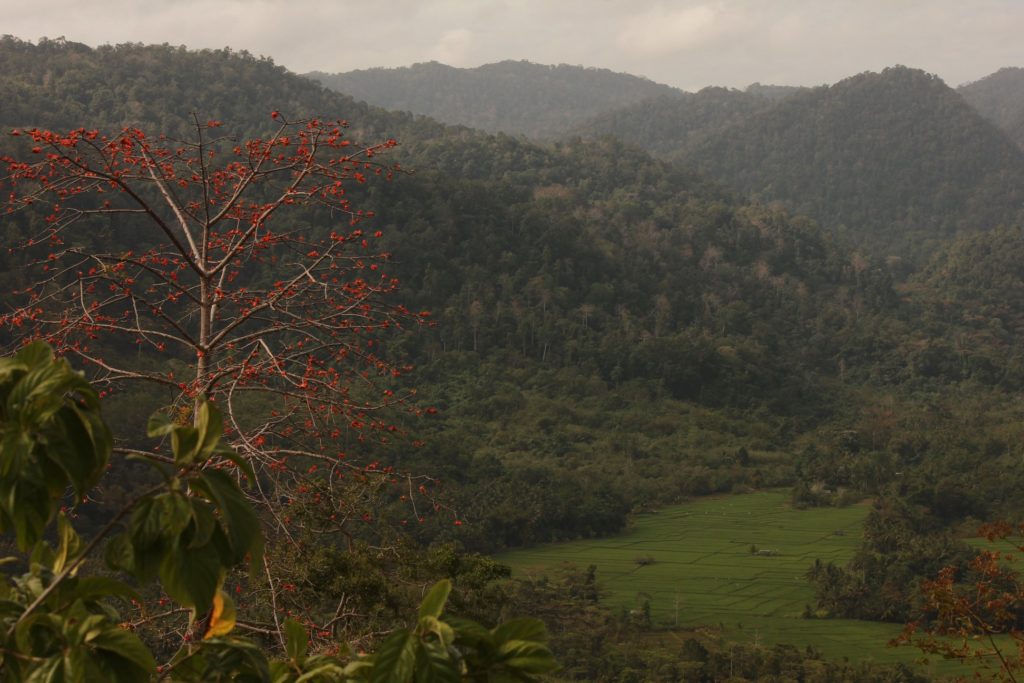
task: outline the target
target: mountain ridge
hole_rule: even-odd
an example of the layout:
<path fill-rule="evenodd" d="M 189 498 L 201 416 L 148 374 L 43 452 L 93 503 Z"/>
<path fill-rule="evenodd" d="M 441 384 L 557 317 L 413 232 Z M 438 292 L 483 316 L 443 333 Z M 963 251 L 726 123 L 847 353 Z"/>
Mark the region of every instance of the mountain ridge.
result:
<path fill-rule="evenodd" d="M 451 124 L 465 125 L 490 132 L 503 132 L 541 138 L 551 138 L 593 114 L 638 99 L 681 91 L 645 78 L 600 68 L 569 65 L 544 65 L 522 60 L 507 60 L 471 68 L 453 67 L 436 62 L 418 63 L 408 67 L 367 69 L 335 74 L 312 72 L 305 75 L 332 89 L 377 106 L 426 115 Z"/>
<path fill-rule="evenodd" d="M 914 244 L 967 231 L 985 230 L 1020 219 L 1024 196 L 1024 155 L 1005 134 L 986 120 L 938 77 L 907 67 L 892 67 L 879 73 L 866 72 L 837 83 L 796 93 L 669 156 L 737 190 L 764 201 L 780 200 L 877 253 L 900 253 L 913 256 Z"/>
<path fill-rule="evenodd" d="M 1024 68 L 1016 67 L 1005 67 L 976 81 L 959 86 L 957 90 L 979 113 L 1002 129 L 1024 149 Z"/>

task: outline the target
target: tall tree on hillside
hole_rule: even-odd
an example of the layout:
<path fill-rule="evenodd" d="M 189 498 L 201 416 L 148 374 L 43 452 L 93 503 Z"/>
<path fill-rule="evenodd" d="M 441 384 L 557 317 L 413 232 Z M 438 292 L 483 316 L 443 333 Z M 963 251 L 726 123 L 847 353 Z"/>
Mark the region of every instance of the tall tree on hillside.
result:
<path fill-rule="evenodd" d="M 172 423 L 197 421 L 204 397 L 220 406 L 231 446 L 255 468 L 254 495 L 267 512 L 268 533 L 294 542 L 296 523 L 279 505 L 313 497 L 324 515 L 303 517 L 307 533 L 349 535 L 348 525 L 367 516 L 363 504 L 372 483 L 401 485 L 411 495 L 424 487 L 375 463 L 360 463 L 347 455 L 367 442 L 387 443 L 399 429 L 384 408 L 407 400 L 396 380 L 408 369 L 385 360 L 378 350 L 391 332 L 424 319 L 389 301 L 398 281 L 388 273 L 389 254 L 372 247 L 380 233 L 363 232 L 365 214 L 352 206 L 346 191 L 374 176 L 391 177 L 398 169 L 378 160 L 396 141 L 357 147 L 344 137 L 345 121 L 288 120 L 274 112 L 274 132 L 266 138 L 240 141 L 219 133 L 220 122 L 195 120 L 192 140 L 170 140 L 130 128 L 110 136 L 82 128 L 63 133 L 35 129 L 12 131 L 31 148 L 25 159 L 4 156 L 5 174 L 0 180 L 7 221 L 23 226 L 27 284 L 14 293 L 14 306 L 0 317 L 11 347 L 41 338 L 88 369 L 101 397 L 141 381 L 165 393 Z M 133 446 L 124 450 L 155 462 L 169 462 L 166 446 L 148 449 Z M 209 466 L 231 466 L 214 459 Z"/>

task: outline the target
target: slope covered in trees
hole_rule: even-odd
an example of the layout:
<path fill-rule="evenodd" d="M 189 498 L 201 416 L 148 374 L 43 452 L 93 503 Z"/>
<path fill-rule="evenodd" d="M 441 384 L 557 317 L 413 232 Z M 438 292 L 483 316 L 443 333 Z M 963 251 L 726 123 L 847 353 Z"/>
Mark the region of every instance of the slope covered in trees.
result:
<path fill-rule="evenodd" d="M 609 135 L 638 146 L 659 157 L 667 157 L 730 125 L 739 123 L 756 113 L 768 109 L 776 98 L 721 87 L 708 87 L 696 93 L 678 93 L 651 98 L 600 114 L 574 129 L 573 133 L 585 137 Z"/>
<path fill-rule="evenodd" d="M 977 81 L 959 86 L 957 90 L 981 115 L 992 122 L 1009 135 L 1020 146 L 1024 147 L 1024 69 L 1017 67 L 1006 67 Z"/>
<path fill-rule="evenodd" d="M 392 270 L 403 281 L 403 302 L 413 308 L 433 310 L 437 329 L 393 343 L 421 367 L 425 390 L 445 408 L 438 456 L 467 464 L 452 469 L 466 494 L 481 480 L 491 481 L 501 490 L 479 495 L 478 518 L 495 516 L 504 499 L 518 502 L 516 490 L 528 481 L 547 481 L 528 532 L 481 534 L 510 544 L 621 527 L 629 508 L 639 500 L 674 500 L 685 494 L 725 490 L 752 477 L 758 465 L 751 461 L 726 469 L 680 419 L 700 405 L 714 411 L 762 407 L 765 423 L 729 435 L 737 426 L 703 428 L 718 444 L 716 453 L 733 453 L 742 445 L 778 451 L 789 436 L 826 417 L 835 398 L 831 384 L 842 366 L 858 373 L 884 350 L 870 337 L 894 293 L 882 271 L 834 246 L 811 221 L 744 203 L 706 181 L 613 141 L 537 146 L 505 136 L 444 127 L 428 120 L 376 110 L 294 76 L 267 61 L 223 51 L 197 53 L 169 47 L 123 46 L 90 50 L 84 46 L 51 42 L 36 46 L 9 40 L 2 46 L 19 68 L 8 73 L 3 87 L 8 92 L 31 88 L 41 107 L 5 112 L 1 126 L 66 125 L 82 116 L 93 84 L 102 83 L 125 108 L 99 108 L 81 123 L 116 128 L 129 122 L 172 132 L 186 126 L 190 112 L 259 133 L 270 109 L 341 116 L 354 121 L 350 134 L 358 140 L 397 136 L 403 142 L 389 157 L 417 170 L 392 182 L 350 188 L 354 205 L 374 212 L 396 257 Z M 641 396 L 652 405 L 638 431 L 646 432 L 644 442 L 623 441 L 616 423 L 637 419 L 631 406 Z M 638 456 L 651 461 L 636 476 L 634 491 L 616 490 L 612 485 Z M 580 399 L 579 408 L 560 421 L 542 418 L 546 409 Z M 766 460 L 773 482 L 787 481 L 785 460 Z M 499 392 L 485 385 L 479 389 L 494 400 L 481 401 L 472 387 L 491 376 Z M 566 490 L 585 497 L 572 506 L 562 500 Z M 124 406 L 126 415 L 143 410 L 136 401 Z M 662 421 L 653 431 L 644 426 L 647 418 Z M 592 485 L 577 487 L 573 482 L 586 475 Z M 157 80 L 171 83 L 165 90 L 152 86 Z M 509 428 L 496 434 L 495 420 Z"/>
<path fill-rule="evenodd" d="M 613 491 L 615 519 L 573 513 L 541 528 L 548 535 L 591 533 L 620 524 L 631 505 L 641 500 L 666 500 L 748 484 L 760 468 L 762 481 L 790 482 L 795 472 L 783 453 L 797 437 L 838 419 L 858 423 L 857 386 L 968 381 L 1011 389 L 997 378 L 1016 371 L 1012 354 L 999 357 L 998 369 L 983 375 L 978 352 L 963 371 L 956 361 L 946 373 L 940 351 L 961 329 L 929 307 L 954 280 L 924 275 L 899 297 L 880 262 L 835 245 L 814 223 L 776 208 L 748 204 L 696 176 L 609 139 L 543 147 L 368 107 L 243 53 L 129 45 L 96 49 L 54 41 L 33 45 L 6 38 L 0 45 L 8 70 L 2 82 L 4 100 L 29 103 L 3 110 L 1 126 L 92 124 L 113 129 L 131 122 L 173 134 L 187 127 L 191 111 L 230 123 L 233 133 L 264 130 L 269 109 L 345 116 L 354 122 L 349 134 L 356 139 L 400 138 L 401 145 L 389 158 L 416 169 L 414 174 L 350 190 L 354 205 L 377 212 L 374 223 L 395 255 L 391 269 L 403 281 L 403 303 L 432 311 L 438 327 L 391 344 L 419 366 L 422 388 L 445 409 L 439 422 L 415 427 L 436 433 L 428 448 L 469 492 L 477 478 L 506 483 L 510 502 L 523 481 L 545 481 L 551 496 L 537 502 L 536 520 L 555 513 L 566 490 L 594 499 Z M 901 95 L 899 83 L 924 90 L 945 103 L 946 86 L 917 72 L 896 70 L 790 96 L 776 106 L 803 110 L 822 101 L 860 102 L 860 89 L 876 92 L 884 82 L 894 104 Z M 604 487 L 621 479 L 638 457 L 645 460 L 630 491 Z M 120 107 L 88 107 L 99 85 Z M 710 90 L 696 98 L 747 101 L 733 92 Z M 479 495 L 479 516 L 502 504 L 489 493 Z M 6 278 L 17 284 L 19 254 L 9 254 Z M 988 256 L 969 257 L 989 277 Z M 572 483 L 584 475 L 594 486 L 582 490 Z M 511 533 L 508 543 L 538 540 Z M 1013 254 L 1008 236 L 998 253 Z M 20 229 L 8 222 L 8 240 Z M 951 249 L 950 258 L 972 244 Z"/>
<path fill-rule="evenodd" d="M 1000 131 L 937 78 L 912 69 L 897 66 L 880 73 L 865 73 L 827 87 L 774 91 L 753 85 L 744 92 L 710 87 L 698 93 L 653 98 L 600 114 L 574 130 L 584 137 L 611 135 L 702 173 L 760 201 L 781 201 L 795 212 L 806 214 L 867 252 L 881 256 L 899 255 L 921 263 L 942 238 L 1011 223 L 1019 218 L 1024 176 L 1024 154 Z M 1000 92 L 1014 91 L 1005 85 Z"/>
<path fill-rule="evenodd" d="M 181 137 L 193 111 L 242 139 L 266 132 L 270 111 L 351 119 L 350 138 L 368 143 L 395 136 L 402 143 L 387 156 L 415 172 L 348 188 L 354 206 L 376 212 L 371 224 L 394 257 L 387 270 L 402 280 L 401 303 L 431 311 L 437 327 L 388 341 L 382 352 L 415 365 L 421 406 L 437 406 L 438 416 L 400 425 L 426 443 L 421 449 L 380 448 L 380 462 L 436 475 L 464 524 L 454 527 L 450 516 L 428 514 L 407 533 L 428 542 L 451 540 L 476 550 L 612 532 L 624 526 L 632 510 L 693 495 L 797 483 L 797 504 L 829 504 L 861 494 L 900 496 L 941 525 L 1019 509 L 1020 487 L 1011 473 L 1020 456 L 1020 362 L 1013 350 L 1019 324 L 1017 239 L 1010 229 L 964 239 L 947 248 L 940 237 L 1013 219 L 1004 200 L 1019 191 L 1019 160 L 1010 143 L 936 79 L 905 69 L 863 75 L 834 86 L 792 94 L 775 102 L 746 93 L 714 89 L 661 103 L 698 104 L 679 121 L 708 132 L 680 142 L 693 163 L 751 183 L 740 189 L 805 208 L 867 240 L 905 229 L 892 243 L 927 232 L 938 254 L 912 281 L 894 286 L 888 269 L 865 249 L 852 253 L 811 221 L 774 205 L 753 204 L 694 173 L 607 137 L 543 146 L 371 107 L 245 53 L 131 45 L 96 49 L 52 40 L 36 46 L 0 39 L 2 61 L 0 126 L 97 127 L 115 131 L 128 124 Z M 367 595 L 358 608 L 385 626 L 391 605 L 403 599 L 361 547 L 369 532 L 352 540 L 357 552 L 318 547 L 313 556 L 284 558 L 302 572 L 305 597 Z M 484 585 L 501 571 L 441 552 L 428 566 L 456 566 Z M 116 396 L 108 400 L 115 418 L 139 424 L 146 406 Z M 25 254 L 3 252 L 4 286 L 20 287 Z M 409 521 L 403 507 L 383 505 L 380 521 Z M 133 232 L 127 222 L 94 240 L 114 234 L 130 249 Z M 5 241 L 11 244 L 26 225 L 5 220 Z M 311 237 L 323 236 L 332 226 L 309 220 Z M 304 504 L 293 508 L 295 517 L 317 514 Z M 462 599 L 488 603 L 482 588 Z"/>
<path fill-rule="evenodd" d="M 879 73 L 867 73 L 824 87 L 797 94 L 677 153 L 674 158 L 761 200 L 781 200 L 796 211 L 809 215 L 875 253 L 914 252 L 923 244 L 964 231 L 984 230 L 1018 219 L 1024 194 L 1024 154 L 1003 134 L 986 121 L 936 76 L 897 66 Z"/>
<path fill-rule="evenodd" d="M 673 88 L 634 76 L 600 69 L 566 65 L 551 66 L 510 60 L 473 68 L 456 68 L 435 62 L 421 63 L 408 67 L 389 69 L 380 68 L 333 74 L 315 72 L 307 75 L 332 89 L 384 108 L 426 115 L 449 124 L 460 124 L 487 131 L 550 138 L 595 114 L 653 96 L 678 92 Z"/>

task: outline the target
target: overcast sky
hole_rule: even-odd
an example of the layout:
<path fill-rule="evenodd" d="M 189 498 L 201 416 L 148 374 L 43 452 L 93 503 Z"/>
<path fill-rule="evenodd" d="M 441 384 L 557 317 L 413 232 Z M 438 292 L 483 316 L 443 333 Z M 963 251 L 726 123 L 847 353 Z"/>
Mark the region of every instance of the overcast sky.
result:
<path fill-rule="evenodd" d="M 594 66 L 636 74 L 691 91 L 709 85 L 743 87 L 753 82 L 802 85 L 829 83 L 860 72 L 901 64 L 936 73 L 953 86 L 985 76 L 1003 66 L 1024 66 L 1024 0 L 35 0 L 0 0 L 0 32 L 31 40 L 60 37 L 92 45 L 130 42 L 183 44 L 191 48 L 229 47 L 267 57 L 295 72 L 315 70 L 334 72 L 377 66 L 403 66 L 432 59 L 464 68 L 506 59 Z"/>

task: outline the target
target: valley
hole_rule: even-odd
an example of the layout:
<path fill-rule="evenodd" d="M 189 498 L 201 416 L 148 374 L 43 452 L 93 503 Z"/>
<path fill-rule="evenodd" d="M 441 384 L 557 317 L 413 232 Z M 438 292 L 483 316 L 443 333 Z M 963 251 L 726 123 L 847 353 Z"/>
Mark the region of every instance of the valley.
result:
<path fill-rule="evenodd" d="M 811 646 L 829 658 L 915 665 L 921 654 L 911 648 L 888 648 L 884 645 L 901 631 L 897 625 L 833 618 L 813 608 L 815 596 L 804 575 L 815 561 L 844 564 L 851 559 L 861 539 L 861 528 L 870 502 L 837 509 L 793 510 L 786 492 L 765 492 L 702 499 L 638 516 L 628 531 L 606 538 L 565 542 L 501 554 L 498 559 L 512 566 L 515 575 L 536 576 L 555 572 L 566 563 L 581 569 L 594 565 L 606 596 L 602 599 L 609 608 L 626 612 L 636 619 L 646 618 L 648 608 L 652 627 L 685 633 L 706 628 L 719 631 L 729 640 Z M 950 675 L 962 670 L 950 663 L 938 662 L 922 670 Z"/>
<path fill-rule="evenodd" d="M 389 634 L 412 632 L 420 645 L 449 637 L 415 620 L 441 614 L 491 625 L 521 616 L 541 619 L 547 629 L 520 627 L 565 666 L 537 680 L 654 681 L 704 680 L 927 681 L 972 674 L 977 667 L 886 645 L 908 622 L 939 629 L 935 577 L 949 577 L 948 598 L 995 586 L 1007 607 L 967 634 L 985 646 L 1024 633 L 1024 595 L 1016 578 L 978 564 L 982 523 L 1007 522 L 1002 550 L 1011 554 L 1024 507 L 1024 194 L 1024 82 L 1012 67 L 958 88 L 923 70 L 894 65 L 815 87 L 763 85 L 689 92 L 612 70 L 507 60 L 473 69 L 429 64 L 301 75 L 250 52 L 134 43 L 94 47 L 62 39 L 32 42 L 5 35 L 0 40 L 1 203 L 0 342 L 7 356 L 41 338 L 93 382 L 117 445 L 93 495 L 70 505 L 83 538 L 128 528 L 214 534 L 213 518 L 167 502 L 167 521 L 133 521 L 139 493 L 172 481 L 163 501 L 209 500 L 176 479 L 212 469 L 235 483 L 255 516 L 229 571 L 207 561 L 203 590 L 233 591 L 245 644 L 280 657 L 305 637 L 309 652 L 357 663 L 361 652 L 396 652 Z M 205 395 L 217 406 L 238 400 L 223 440 L 258 466 L 200 464 L 167 454 L 172 430 L 195 424 Z M 157 623 L 135 605 L 118 607 L 153 653 L 172 663 L 167 633 L 192 633 L 198 615 L 182 602 Z M 91 573 L 138 569 L 139 604 L 166 605 L 156 573 L 113 544 L 81 561 Z M 21 571 L 34 563 L 8 534 L 3 541 Z M 77 144 L 98 162 L 83 172 Z M 279 177 L 250 183 L 268 164 Z"/>

